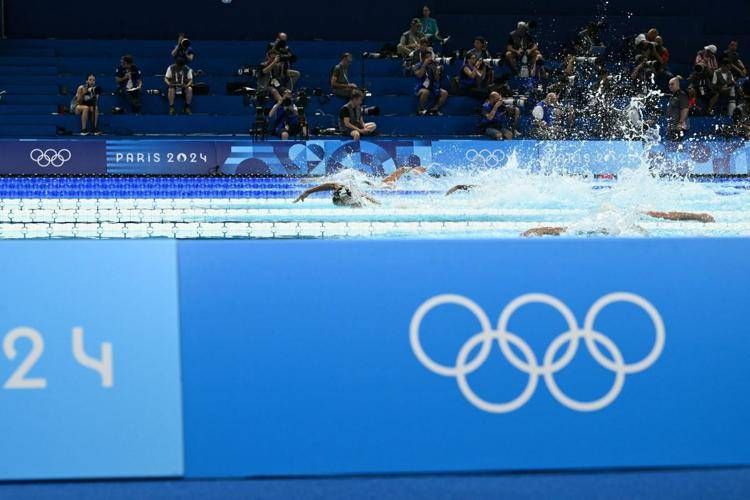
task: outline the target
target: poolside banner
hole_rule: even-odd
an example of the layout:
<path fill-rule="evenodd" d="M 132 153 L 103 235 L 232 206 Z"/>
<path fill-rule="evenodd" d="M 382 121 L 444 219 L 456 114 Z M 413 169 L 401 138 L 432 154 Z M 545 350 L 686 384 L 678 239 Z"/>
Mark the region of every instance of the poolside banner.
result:
<path fill-rule="evenodd" d="M 393 473 L 640 467 L 666 467 L 750 464 L 750 370 L 746 312 L 750 297 L 750 242 L 745 239 L 562 240 L 428 241 L 182 241 L 179 248 L 186 469 L 187 477 Z"/>
<path fill-rule="evenodd" d="M 0 139 L 0 175 L 16 174 L 31 175 L 103 174 L 108 173 L 104 161 L 104 142 L 100 140 L 44 139 Z"/>
<path fill-rule="evenodd" d="M 202 139 L 110 139 L 88 138 L 39 140 L 0 139 L 0 174 L 48 175 L 67 174 L 205 175 L 218 173 L 233 175 L 322 176 L 350 167 L 374 175 L 386 175 L 403 166 L 427 167 L 434 176 L 456 168 L 485 169 L 515 167 L 536 172 L 560 171 L 576 173 L 617 174 L 624 168 L 635 168 L 643 162 L 652 163 L 668 173 L 687 174 L 747 174 L 750 163 L 750 145 L 740 141 L 687 141 L 683 143 L 664 143 L 645 149 L 641 142 L 613 141 L 536 141 L 532 140 L 498 141 L 467 139 L 376 139 L 357 142 L 339 139 L 312 139 L 305 141 L 292 141 L 212 138 Z"/>
<path fill-rule="evenodd" d="M 3 435 L 0 451 L 0 480 L 27 480 L 31 479 L 180 476 L 183 470 L 176 250 L 175 241 L 39 241 L 4 241 L 0 247 L 0 273 L 6 286 L 0 292 L 0 425 Z"/>

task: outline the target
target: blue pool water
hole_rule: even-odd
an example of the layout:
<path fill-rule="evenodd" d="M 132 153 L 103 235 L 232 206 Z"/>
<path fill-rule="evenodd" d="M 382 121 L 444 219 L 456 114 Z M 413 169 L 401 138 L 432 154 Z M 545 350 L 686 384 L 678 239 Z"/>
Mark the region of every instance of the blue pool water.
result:
<path fill-rule="evenodd" d="M 324 238 L 361 237 L 493 238 L 516 237 L 528 229 L 541 226 L 566 227 L 566 235 L 657 236 L 750 236 L 750 182 L 745 179 L 666 179 L 653 177 L 646 171 L 624 170 L 616 180 L 581 176 L 532 174 L 513 167 L 501 170 L 457 171 L 442 177 L 423 175 L 406 176 L 394 186 L 383 185 L 381 181 L 353 171 L 345 171 L 326 179 L 258 178 L 248 177 L 114 177 L 0 178 L 0 238 Z M 305 189 L 325 181 L 339 182 L 368 193 L 380 201 L 357 209 L 334 207 L 329 193 L 314 194 L 303 203 L 291 203 Z M 710 213 L 716 220 L 712 223 L 656 220 L 642 213 L 650 210 Z M 446 190 L 457 184 L 472 184 L 478 187 L 446 196 Z"/>

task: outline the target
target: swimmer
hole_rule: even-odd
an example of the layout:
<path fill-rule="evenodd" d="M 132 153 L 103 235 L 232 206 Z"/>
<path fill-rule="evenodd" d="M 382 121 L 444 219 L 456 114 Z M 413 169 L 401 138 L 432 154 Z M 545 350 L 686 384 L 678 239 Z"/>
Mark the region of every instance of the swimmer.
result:
<path fill-rule="evenodd" d="M 326 182 L 305 191 L 292 202 L 295 203 L 304 201 L 309 195 L 317 192 L 332 191 L 332 201 L 334 205 L 355 208 L 362 208 L 366 202 L 378 205 L 382 204 L 377 199 L 351 185 L 341 182 Z M 382 183 L 381 187 L 392 188 L 400 178 L 409 173 L 422 174 L 428 170 L 423 167 L 400 167 L 381 181 Z M 369 181 L 363 181 L 367 186 L 377 187 L 375 184 Z"/>
<path fill-rule="evenodd" d="M 475 185 L 468 185 L 460 184 L 453 187 L 446 192 L 445 196 L 448 196 L 458 191 L 469 191 L 479 186 Z"/>
<path fill-rule="evenodd" d="M 642 214 L 654 218 L 675 221 L 694 221 L 704 223 L 712 223 L 716 221 L 713 216 L 707 213 L 678 212 L 676 211 L 671 212 L 647 211 Z M 524 237 L 547 236 L 560 236 L 568 231 L 568 227 L 558 226 L 543 226 L 530 229 L 520 235 Z M 577 231 L 576 234 L 583 235 L 606 235 L 610 234 L 606 228 L 589 231 Z"/>

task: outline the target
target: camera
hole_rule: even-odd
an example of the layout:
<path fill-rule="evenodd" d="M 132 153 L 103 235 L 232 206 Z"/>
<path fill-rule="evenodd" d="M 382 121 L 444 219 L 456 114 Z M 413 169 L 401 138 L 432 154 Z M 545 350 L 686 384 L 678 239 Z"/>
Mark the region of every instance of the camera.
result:
<path fill-rule="evenodd" d="M 162 91 L 158 89 L 148 89 L 144 92 L 148 95 L 162 96 Z"/>
<path fill-rule="evenodd" d="M 505 106 L 514 106 L 520 108 L 524 108 L 526 101 L 527 97 L 522 95 L 520 96 L 515 96 L 504 98 L 503 97 L 502 101 Z"/>
<path fill-rule="evenodd" d="M 433 61 L 438 64 L 449 65 L 451 65 L 455 58 L 451 57 L 446 57 L 440 56 L 438 57 L 433 57 Z"/>
<path fill-rule="evenodd" d="M 575 57 L 575 62 L 580 63 L 585 63 L 593 65 L 597 65 L 602 63 L 602 61 L 600 57 L 594 56 L 590 56 L 588 57 Z"/>
<path fill-rule="evenodd" d="M 188 49 L 191 45 L 192 41 L 187 38 L 183 38 L 181 42 L 180 43 L 180 47 L 184 50 Z"/>
<path fill-rule="evenodd" d="M 287 97 L 283 99 L 281 105 L 285 108 L 289 108 L 291 107 L 293 103 L 292 98 L 288 97 Z"/>
<path fill-rule="evenodd" d="M 377 106 L 369 106 L 365 107 L 362 107 L 362 114 L 365 116 L 379 116 L 380 114 L 380 108 Z"/>
<path fill-rule="evenodd" d="M 487 59 L 482 59 L 483 63 L 486 65 L 496 67 L 500 67 L 503 63 L 503 59 L 497 58 L 489 58 Z"/>

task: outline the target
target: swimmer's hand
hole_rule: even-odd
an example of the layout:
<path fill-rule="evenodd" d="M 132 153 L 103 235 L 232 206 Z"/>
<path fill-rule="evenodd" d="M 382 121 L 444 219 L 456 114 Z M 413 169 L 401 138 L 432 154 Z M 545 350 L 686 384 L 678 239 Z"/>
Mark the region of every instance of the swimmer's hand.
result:
<path fill-rule="evenodd" d="M 304 202 L 304 201 L 306 197 L 304 193 L 303 193 L 294 200 L 293 203 Z"/>
<path fill-rule="evenodd" d="M 521 236 L 526 237 L 549 236 L 559 236 L 567 231 L 567 227 L 536 227 L 523 232 Z"/>
<path fill-rule="evenodd" d="M 463 191 L 468 191 L 478 186 L 474 185 L 468 185 L 460 184 L 453 187 L 446 192 L 445 196 L 448 196 L 460 190 Z"/>
<path fill-rule="evenodd" d="M 668 212 L 648 211 L 644 213 L 650 217 L 675 221 L 695 221 L 703 223 L 712 223 L 716 221 L 711 214 L 705 213 L 679 212 Z"/>

